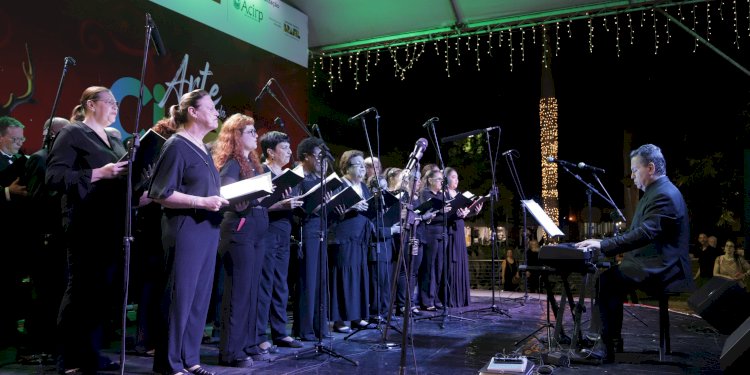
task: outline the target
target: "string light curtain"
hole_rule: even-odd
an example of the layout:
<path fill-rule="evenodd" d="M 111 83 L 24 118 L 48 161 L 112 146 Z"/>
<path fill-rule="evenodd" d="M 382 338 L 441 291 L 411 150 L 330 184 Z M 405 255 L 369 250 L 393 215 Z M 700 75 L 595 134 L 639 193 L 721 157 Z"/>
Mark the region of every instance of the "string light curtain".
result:
<path fill-rule="evenodd" d="M 571 23 L 576 22 L 586 22 L 588 30 L 586 37 L 590 54 L 595 52 L 595 34 L 605 32 L 616 46 L 616 54 L 620 58 L 622 45 L 634 45 L 638 32 L 647 31 L 652 34 L 654 54 L 670 42 L 670 20 L 663 11 L 690 28 L 710 42 L 713 22 L 729 23 L 734 31 L 734 45 L 739 49 L 743 38 L 750 38 L 750 0 L 693 0 L 685 1 L 624 2 L 623 6 L 538 19 L 508 20 L 492 22 L 484 22 L 469 26 L 448 28 L 444 31 L 426 34 L 415 32 L 413 36 L 406 35 L 400 38 L 361 44 L 352 42 L 349 47 L 326 47 L 310 52 L 310 67 L 313 88 L 324 82 L 331 93 L 337 84 L 351 83 L 356 90 L 371 79 L 371 67 L 377 67 L 389 58 L 396 78 L 406 81 L 409 71 L 418 67 L 421 59 L 439 59 L 444 62 L 446 75 L 451 77 L 451 69 L 461 69 L 461 54 L 470 54 L 476 58 L 474 68 L 480 71 L 482 67 L 482 56 L 492 56 L 501 49 L 507 54 L 507 68 L 513 72 L 514 60 L 524 62 L 527 39 L 531 39 L 532 46 L 537 44 L 537 38 L 557 57 L 563 55 L 564 39 L 572 40 Z M 549 57 L 547 53 L 542 53 L 542 65 L 547 67 Z M 697 51 L 700 42 L 696 37 L 693 52 Z"/>

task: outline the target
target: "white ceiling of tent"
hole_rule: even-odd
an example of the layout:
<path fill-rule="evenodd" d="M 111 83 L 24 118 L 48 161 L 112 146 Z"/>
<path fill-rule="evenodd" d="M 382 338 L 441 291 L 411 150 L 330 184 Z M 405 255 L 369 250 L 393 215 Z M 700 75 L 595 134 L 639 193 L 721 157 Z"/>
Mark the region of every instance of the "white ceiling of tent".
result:
<path fill-rule="evenodd" d="M 681 1 L 609 0 L 283 0 L 288 4 L 296 8 L 308 16 L 309 37 L 308 42 L 311 50 L 367 44 L 370 39 L 383 38 L 394 40 L 409 36 L 404 34 L 449 28 L 459 24 L 463 25 L 518 23 L 527 20 L 541 20 L 579 14 L 658 3 L 673 3 Z"/>

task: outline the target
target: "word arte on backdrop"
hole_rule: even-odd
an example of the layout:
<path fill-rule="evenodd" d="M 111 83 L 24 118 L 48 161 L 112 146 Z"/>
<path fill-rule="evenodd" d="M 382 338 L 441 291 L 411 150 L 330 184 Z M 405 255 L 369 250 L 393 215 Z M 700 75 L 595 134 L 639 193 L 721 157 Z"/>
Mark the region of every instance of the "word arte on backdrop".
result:
<path fill-rule="evenodd" d="M 202 69 L 198 69 L 198 75 L 188 74 L 189 55 L 185 54 L 180 65 L 177 69 L 172 79 L 166 83 L 166 87 L 160 83 L 156 83 L 149 92 L 148 88 L 144 87 L 144 105 L 154 99 L 153 104 L 153 118 L 155 122 L 164 117 L 164 108 L 168 100 L 173 97 L 176 102 L 185 93 L 197 89 L 201 89 L 205 90 L 210 76 L 214 75 L 210 68 L 210 64 L 207 60 Z M 125 97 L 131 96 L 137 98 L 139 94 L 139 80 L 132 77 L 120 77 L 112 84 L 111 89 L 113 94 L 118 102 L 122 102 Z M 212 98 L 215 105 L 218 105 L 222 98 L 219 94 L 220 90 L 219 84 L 213 83 L 207 91 Z M 112 127 L 123 129 L 118 113 L 117 118 L 113 124 Z M 162 93 L 161 100 L 157 102 L 157 97 Z M 220 110 L 220 117 L 224 117 L 223 111 Z"/>

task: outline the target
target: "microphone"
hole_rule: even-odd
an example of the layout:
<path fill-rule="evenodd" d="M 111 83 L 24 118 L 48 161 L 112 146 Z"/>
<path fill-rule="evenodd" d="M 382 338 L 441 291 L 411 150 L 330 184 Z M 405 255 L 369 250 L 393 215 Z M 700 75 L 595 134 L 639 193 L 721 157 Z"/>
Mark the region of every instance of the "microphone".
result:
<path fill-rule="evenodd" d="M 273 78 L 270 78 L 262 89 L 258 95 L 255 99 L 255 102 L 258 102 L 262 97 L 265 93 L 267 91 L 268 91 L 273 80 Z"/>
<path fill-rule="evenodd" d="M 416 143 L 414 149 L 410 155 L 409 160 L 405 169 L 410 170 L 414 168 L 416 164 L 421 158 L 429 142 L 424 138 L 419 138 Z"/>
<path fill-rule="evenodd" d="M 285 129 L 285 124 L 283 120 L 279 117 L 276 117 L 274 120 L 274 124 L 278 126 L 283 130 Z"/>
<path fill-rule="evenodd" d="M 518 154 L 518 151 L 514 149 L 510 149 L 502 153 L 503 156 L 516 155 Z"/>
<path fill-rule="evenodd" d="M 373 107 L 371 107 L 348 119 L 348 122 L 352 122 L 371 112 L 375 110 L 375 108 Z"/>
<path fill-rule="evenodd" d="M 500 129 L 500 125 L 486 128 L 474 130 L 468 132 L 462 133 L 456 135 L 445 137 L 441 139 L 441 143 L 446 143 L 455 141 L 467 138 L 483 132 L 488 132 L 493 130 Z"/>
<path fill-rule="evenodd" d="M 64 65 L 68 66 L 74 66 L 77 64 L 76 60 L 72 57 L 69 56 L 64 58 Z"/>
<path fill-rule="evenodd" d="M 606 173 L 604 169 L 585 164 L 584 162 L 578 162 L 577 167 L 583 170 L 587 170 L 596 173 Z"/>
<path fill-rule="evenodd" d="M 437 117 L 433 117 L 429 119 L 421 126 L 424 128 L 426 128 L 435 121 L 439 121 L 439 118 Z"/>
<path fill-rule="evenodd" d="M 563 160 L 557 159 L 551 156 L 547 156 L 547 161 L 551 163 L 555 163 L 566 167 L 573 167 L 578 168 L 578 165 L 574 163 Z"/>
<path fill-rule="evenodd" d="M 151 27 L 151 39 L 154 44 L 157 56 L 161 56 L 166 54 L 166 49 L 163 42 L 158 29 L 150 14 L 146 12 L 147 22 L 148 26 Z"/>

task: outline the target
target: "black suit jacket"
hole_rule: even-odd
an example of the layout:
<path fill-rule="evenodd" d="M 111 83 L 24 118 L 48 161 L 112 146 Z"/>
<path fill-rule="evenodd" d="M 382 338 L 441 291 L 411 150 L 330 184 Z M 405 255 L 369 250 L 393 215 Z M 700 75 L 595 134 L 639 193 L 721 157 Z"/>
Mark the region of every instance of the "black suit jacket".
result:
<path fill-rule="evenodd" d="M 629 230 L 620 236 L 603 240 L 601 244 L 602 253 L 610 256 L 624 252 L 624 258 L 619 267 L 624 276 L 643 284 L 646 290 L 652 289 L 656 292 L 663 290 L 677 292 L 685 292 L 692 289 L 692 281 L 689 257 L 689 224 L 687 208 L 681 193 L 667 177 L 663 176 L 648 186 L 638 204 Z"/>

